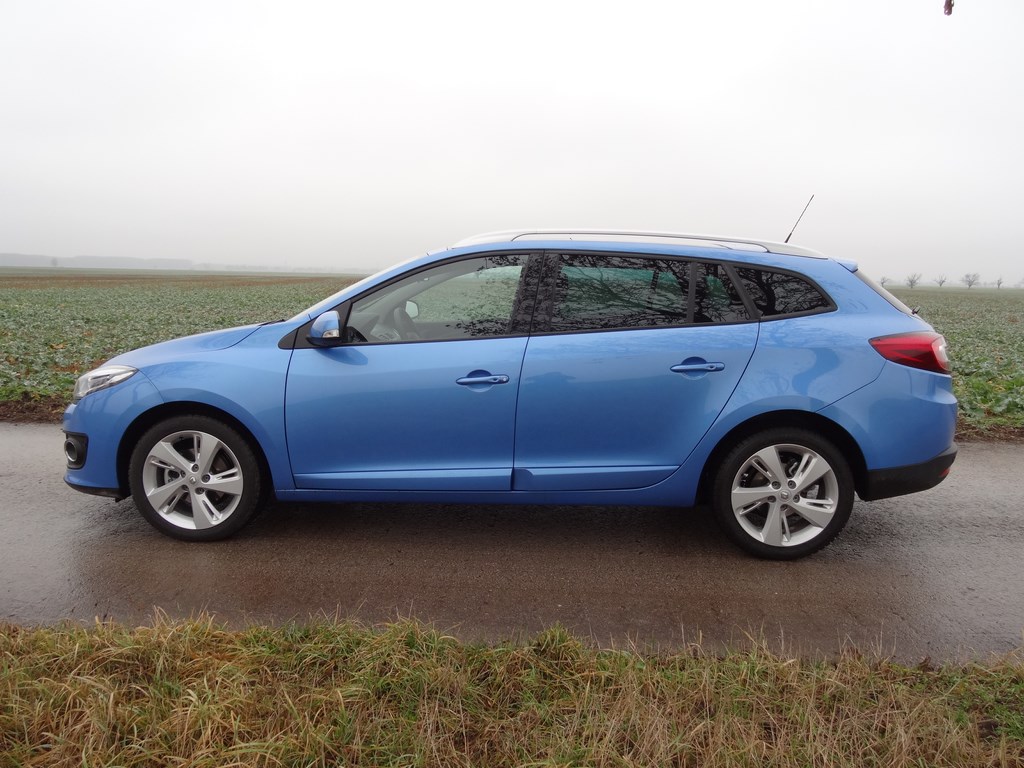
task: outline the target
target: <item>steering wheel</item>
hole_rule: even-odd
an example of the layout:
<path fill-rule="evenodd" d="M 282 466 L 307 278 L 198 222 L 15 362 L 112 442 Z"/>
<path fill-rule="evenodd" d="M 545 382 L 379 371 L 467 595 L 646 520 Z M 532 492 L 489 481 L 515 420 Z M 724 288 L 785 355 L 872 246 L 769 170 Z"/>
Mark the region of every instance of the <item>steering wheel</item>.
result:
<path fill-rule="evenodd" d="M 417 340 L 421 338 L 417 331 L 413 322 L 407 311 L 402 306 L 398 306 L 385 313 L 374 322 L 372 328 L 368 332 L 362 333 L 351 324 L 347 326 L 346 331 L 351 340 L 361 343 L 369 341 L 391 343 L 408 340 Z"/>

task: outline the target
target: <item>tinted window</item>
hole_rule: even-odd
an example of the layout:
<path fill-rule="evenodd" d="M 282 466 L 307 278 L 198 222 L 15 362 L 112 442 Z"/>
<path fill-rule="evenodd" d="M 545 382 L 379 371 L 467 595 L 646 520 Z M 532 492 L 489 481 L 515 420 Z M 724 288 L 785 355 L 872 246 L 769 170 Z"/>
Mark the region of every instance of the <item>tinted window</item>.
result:
<path fill-rule="evenodd" d="M 807 281 L 795 275 L 767 270 L 751 268 L 738 268 L 737 272 L 741 282 L 764 317 L 784 315 L 830 309 L 833 305 L 820 291 Z"/>
<path fill-rule="evenodd" d="M 591 255 L 561 255 L 559 262 L 550 330 L 557 331 L 654 327 L 686 324 L 688 318 L 688 262 L 619 256 Z"/>
<path fill-rule="evenodd" d="M 693 323 L 724 323 L 748 320 L 749 316 L 745 305 L 722 265 L 710 263 L 697 263 L 694 267 L 695 271 Z"/>
<path fill-rule="evenodd" d="M 510 334 L 522 273 L 527 260 L 526 255 L 512 254 L 471 259 L 445 264 L 413 275 L 383 288 L 355 302 L 347 324 L 371 343 L 423 340 L 445 340 L 501 336 Z"/>

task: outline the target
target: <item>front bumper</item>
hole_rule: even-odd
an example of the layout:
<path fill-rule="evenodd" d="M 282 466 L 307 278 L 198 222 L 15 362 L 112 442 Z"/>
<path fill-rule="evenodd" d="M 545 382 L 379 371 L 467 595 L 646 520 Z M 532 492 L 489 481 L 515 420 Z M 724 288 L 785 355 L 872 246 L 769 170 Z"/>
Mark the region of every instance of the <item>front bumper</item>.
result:
<path fill-rule="evenodd" d="M 950 447 L 936 457 L 918 464 L 868 471 L 861 488 L 858 488 L 858 494 L 862 500 L 871 501 L 919 492 L 936 486 L 946 478 L 958 452 L 957 444 L 953 443 Z"/>
<path fill-rule="evenodd" d="M 119 451 L 124 435 L 134 420 L 143 412 L 162 403 L 162 398 L 148 379 L 140 372 L 128 380 L 112 387 L 91 394 L 69 405 L 64 413 L 63 428 L 66 438 L 64 450 L 66 465 L 64 479 L 68 486 L 80 492 L 122 498 L 126 496 L 127 480 L 119 463 Z"/>

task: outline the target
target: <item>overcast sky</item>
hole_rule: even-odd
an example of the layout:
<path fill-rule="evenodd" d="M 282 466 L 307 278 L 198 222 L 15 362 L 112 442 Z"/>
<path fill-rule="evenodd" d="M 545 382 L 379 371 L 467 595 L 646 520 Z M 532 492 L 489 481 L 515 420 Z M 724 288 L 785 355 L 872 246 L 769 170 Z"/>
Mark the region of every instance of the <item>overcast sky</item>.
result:
<path fill-rule="evenodd" d="M 816 197 L 791 241 L 860 263 L 871 275 L 901 279 L 911 272 L 957 279 L 968 270 L 1015 284 L 1024 277 L 1024 4 L 1019 0 L 958 0 L 952 17 L 942 15 L 942 0 L 847 2 L 816 0 L 677 0 L 673 2 L 345 2 L 283 1 L 66 2 L 0 0 L 0 253 L 188 258 L 193 261 L 351 270 L 381 267 L 478 232 L 519 227 L 599 227 L 665 230 L 784 239 L 812 192 Z"/>

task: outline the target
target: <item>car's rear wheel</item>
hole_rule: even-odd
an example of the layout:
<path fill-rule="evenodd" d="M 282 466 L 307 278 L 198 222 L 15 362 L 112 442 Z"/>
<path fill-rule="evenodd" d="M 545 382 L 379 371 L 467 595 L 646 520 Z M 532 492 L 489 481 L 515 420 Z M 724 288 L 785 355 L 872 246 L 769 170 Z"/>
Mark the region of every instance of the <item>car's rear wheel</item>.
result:
<path fill-rule="evenodd" d="M 828 440 L 808 430 L 779 428 L 765 431 L 742 440 L 725 457 L 715 478 L 713 504 L 718 519 L 733 540 L 743 548 L 760 557 L 783 560 L 805 556 L 829 544 L 846 524 L 852 509 L 854 486 L 851 470 L 839 450 Z"/>
<path fill-rule="evenodd" d="M 232 535 L 251 519 L 260 501 L 261 486 L 260 465 L 249 443 L 232 427 L 207 416 L 194 415 L 171 418 L 156 425 L 143 435 L 134 449 L 129 466 L 129 480 L 133 498 L 140 512 L 158 530 L 174 538 L 193 541 L 217 540 Z"/>

